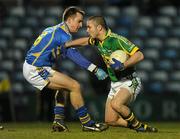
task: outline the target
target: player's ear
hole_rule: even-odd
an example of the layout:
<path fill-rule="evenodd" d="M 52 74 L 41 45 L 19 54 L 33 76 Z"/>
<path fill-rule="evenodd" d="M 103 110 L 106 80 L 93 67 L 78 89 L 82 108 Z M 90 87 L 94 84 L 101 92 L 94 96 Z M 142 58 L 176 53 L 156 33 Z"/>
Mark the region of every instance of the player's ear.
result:
<path fill-rule="evenodd" d="M 102 30 L 102 26 L 100 25 L 98 25 L 97 28 L 97 30 L 100 30 L 98 31 Z"/>
<path fill-rule="evenodd" d="M 73 18 L 69 17 L 66 22 L 71 24 L 72 23 L 72 19 Z"/>

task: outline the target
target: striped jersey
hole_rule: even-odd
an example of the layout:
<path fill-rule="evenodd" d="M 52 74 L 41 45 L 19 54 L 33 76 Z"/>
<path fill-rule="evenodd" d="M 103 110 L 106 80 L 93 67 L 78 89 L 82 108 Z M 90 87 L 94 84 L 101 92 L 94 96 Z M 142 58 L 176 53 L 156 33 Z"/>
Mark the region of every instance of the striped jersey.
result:
<path fill-rule="evenodd" d="M 128 54 L 130 56 L 134 54 L 135 52 L 139 50 L 139 49 L 136 45 L 131 42 L 126 38 L 117 34 L 113 33 L 109 28 L 108 30 L 104 40 L 102 41 L 95 39 L 90 37 L 88 42 L 89 42 L 90 45 L 96 45 L 103 59 L 107 66 L 108 73 L 111 80 L 111 81 L 115 82 L 122 78 L 127 76 L 131 74 L 135 71 L 135 69 L 134 67 L 130 67 L 122 71 L 114 71 L 109 65 L 110 56 L 112 53 L 113 52 L 117 50 L 122 50 Z"/>
<path fill-rule="evenodd" d="M 61 53 L 62 47 L 64 44 L 66 42 L 72 39 L 72 38 L 71 34 L 70 34 L 66 24 L 63 22 L 59 24 L 58 25 L 46 28 L 39 36 L 35 41 L 30 50 L 28 51 L 25 59 L 27 63 L 38 67 L 47 66 L 53 67 L 51 66 L 54 64 L 55 60 Z"/>

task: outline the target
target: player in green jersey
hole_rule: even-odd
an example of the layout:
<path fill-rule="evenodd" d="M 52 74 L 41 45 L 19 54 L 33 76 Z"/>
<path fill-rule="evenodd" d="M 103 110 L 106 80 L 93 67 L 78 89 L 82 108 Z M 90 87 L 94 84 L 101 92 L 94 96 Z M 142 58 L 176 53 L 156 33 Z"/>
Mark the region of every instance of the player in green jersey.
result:
<path fill-rule="evenodd" d="M 105 19 L 101 16 L 93 16 L 88 19 L 87 24 L 87 31 L 90 37 L 81 38 L 70 42 L 66 43 L 67 46 L 90 45 L 97 46 L 98 49 L 106 65 L 109 76 L 111 80 L 111 87 L 107 99 L 106 103 L 105 116 L 105 121 L 110 125 L 115 126 L 119 126 L 128 127 L 137 131 L 138 132 L 157 132 L 157 129 L 141 122 L 137 119 L 132 111 L 129 106 L 130 103 L 134 102 L 134 101 L 139 93 L 141 88 L 141 82 L 139 77 L 138 77 L 134 66 L 138 63 L 144 59 L 144 56 L 137 46 L 132 43 L 124 37 L 114 33 L 107 27 Z M 110 62 L 110 55 L 117 50 L 123 50 L 129 56 L 128 60 L 122 63 L 114 59 L 114 63 L 112 65 Z"/>

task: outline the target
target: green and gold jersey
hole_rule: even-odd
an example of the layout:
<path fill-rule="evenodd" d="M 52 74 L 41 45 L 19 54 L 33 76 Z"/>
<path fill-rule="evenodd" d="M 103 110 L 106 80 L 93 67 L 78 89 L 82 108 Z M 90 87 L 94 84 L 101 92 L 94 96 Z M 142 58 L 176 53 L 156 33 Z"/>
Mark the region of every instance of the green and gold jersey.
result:
<path fill-rule="evenodd" d="M 135 71 L 134 67 L 131 67 L 126 69 L 122 71 L 114 71 L 109 65 L 109 61 L 111 53 L 117 50 L 122 50 L 126 52 L 129 56 L 133 55 L 139 48 L 127 39 L 124 37 L 114 33 L 112 33 L 110 29 L 107 32 L 105 39 L 102 41 L 97 40 L 90 37 L 88 42 L 89 42 L 90 45 L 97 46 L 100 53 L 104 61 L 107 66 L 108 73 L 111 80 L 111 81 L 115 82 L 119 80 L 120 78 L 125 77 L 131 74 Z"/>

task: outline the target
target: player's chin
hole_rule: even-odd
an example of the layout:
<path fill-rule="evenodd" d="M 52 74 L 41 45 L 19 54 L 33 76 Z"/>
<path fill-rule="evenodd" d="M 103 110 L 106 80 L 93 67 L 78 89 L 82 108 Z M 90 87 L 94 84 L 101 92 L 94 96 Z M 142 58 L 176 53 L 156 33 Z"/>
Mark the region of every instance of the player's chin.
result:
<path fill-rule="evenodd" d="M 79 31 L 80 28 L 76 28 L 74 32 L 75 32 L 75 33 Z"/>
<path fill-rule="evenodd" d="M 71 29 L 71 33 L 76 33 L 80 30 L 78 28 L 76 29 Z"/>
<path fill-rule="evenodd" d="M 76 30 L 74 30 L 73 33 L 76 33 L 80 30 L 78 29 Z"/>

